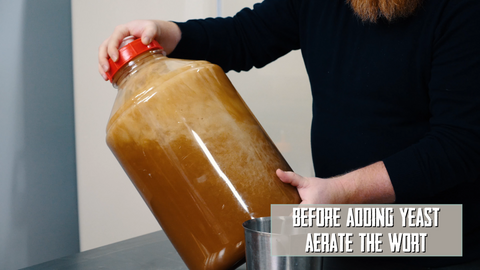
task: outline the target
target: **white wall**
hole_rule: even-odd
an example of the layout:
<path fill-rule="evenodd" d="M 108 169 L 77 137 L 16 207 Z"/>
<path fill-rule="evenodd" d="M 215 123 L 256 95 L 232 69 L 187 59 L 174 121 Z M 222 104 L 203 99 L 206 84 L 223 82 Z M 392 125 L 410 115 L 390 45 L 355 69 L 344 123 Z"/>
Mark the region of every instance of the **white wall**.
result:
<path fill-rule="evenodd" d="M 232 15 L 243 6 L 250 6 L 256 1 L 206 0 L 178 0 L 174 1 L 162 0 L 72 0 L 72 5 L 75 105 L 80 233 L 81 250 L 89 249 L 159 230 L 160 228 L 137 192 L 105 144 L 105 128 L 116 93 L 109 83 L 103 81 L 97 71 L 97 49 L 101 42 L 110 35 L 116 25 L 135 19 L 160 19 L 182 21 L 193 18 L 213 17 L 220 13 L 224 15 Z M 308 176 L 313 174 L 309 144 L 309 132 L 311 113 L 311 100 L 308 81 L 300 54 L 294 52 L 266 68 L 239 74 L 235 73 L 228 74 L 235 86 L 274 141 L 278 143 L 287 160 L 296 171 Z"/>

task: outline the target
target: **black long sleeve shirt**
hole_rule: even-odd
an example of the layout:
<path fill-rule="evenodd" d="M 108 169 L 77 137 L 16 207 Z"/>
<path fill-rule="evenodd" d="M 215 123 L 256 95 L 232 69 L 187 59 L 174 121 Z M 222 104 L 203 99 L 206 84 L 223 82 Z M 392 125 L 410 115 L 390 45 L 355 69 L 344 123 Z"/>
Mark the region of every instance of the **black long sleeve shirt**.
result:
<path fill-rule="evenodd" d="M 182 39 L 171 56 L 194 59 L 206 59 L 221 66 L 226 71 L 232 70 L 239 71 L 262 67 L 293 50 L 301 49 L 311 85 L 313 100 L 313 116 L 311 134 L 311 146 L 316 175 L 320 177 L 332 177 L 380 161 L 384 162 L 395 191 L 397 203 L 463 204 L 464 214 L 465 257 L 477 256 L 480 231 L 479 209 L 480 205 L 480 151 L 480 0 L 425 0 L 421 8 L 411 17 L 390 22 L 382 20 L 375 24 L 361 22 L 344 0 L 266 0 L 252 9 L 243 9 L 235 17 L 195 20 L 178 24 L 182 32 Z"/>

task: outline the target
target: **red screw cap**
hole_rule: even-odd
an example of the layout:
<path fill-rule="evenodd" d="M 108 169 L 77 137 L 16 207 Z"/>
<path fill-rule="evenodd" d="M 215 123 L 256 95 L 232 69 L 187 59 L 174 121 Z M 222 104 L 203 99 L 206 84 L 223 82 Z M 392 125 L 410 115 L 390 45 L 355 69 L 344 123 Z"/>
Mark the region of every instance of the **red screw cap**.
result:
<path fill-rule="evenodd" d="M 144 45 L 140 39 L 135 39 L 129 43 L 119 49 L 119 57 L 117 61 L 113 62 L 111 58 L 108 59 L 110 67 L 109 71 L 105 72 L 110 82 L 112 82 L 112 80 L 117 71 L 121 68 L 131 60 L 137 56 L 149 50 L 158 49 L 164 50 L 162 46 L 154 39 L 149 45 Z M 128 42 L 128 39 L 132 39 L 132 36 L 130 36 L 125 38 L 123 43 Z"/>

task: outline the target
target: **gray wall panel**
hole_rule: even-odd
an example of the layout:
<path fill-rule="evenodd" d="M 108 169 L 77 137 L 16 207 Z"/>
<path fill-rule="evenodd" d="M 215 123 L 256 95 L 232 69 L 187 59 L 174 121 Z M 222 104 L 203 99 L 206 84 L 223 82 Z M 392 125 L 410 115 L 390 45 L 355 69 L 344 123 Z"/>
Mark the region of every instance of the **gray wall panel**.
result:
<path fill-rule="evenodd" d="M 26 0 L 22 1 L 0 0 L 0 91 L 0 265 L 0 269 L 17 269 L 78 252 L 79 248 L 75 156 L 71 26 L 71 5 L 69 0 Z"/>

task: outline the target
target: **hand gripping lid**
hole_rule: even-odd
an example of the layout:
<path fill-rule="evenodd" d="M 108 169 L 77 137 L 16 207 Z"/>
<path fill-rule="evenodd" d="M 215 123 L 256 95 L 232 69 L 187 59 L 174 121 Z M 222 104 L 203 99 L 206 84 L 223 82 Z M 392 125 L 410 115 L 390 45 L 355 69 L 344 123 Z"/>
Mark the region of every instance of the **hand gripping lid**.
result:
<path fill-rule="evenodd" d="M 147 51 L 155 49 L 159 49 L 164 50 L 156 40 L 154 40 L 148 45 L 144 45 L 140 39 L 136 39 L 132 36 L 127 36 L 123 41 L 119 47 L 119 56 L 117 61 L 115 62 L 110 58 L 108 59 L 110 67 L 109 71 L 105 72 L 110 82 L 112 82 L 112 80 L 117 71 L 121 68 L 131 60 L 137 56 Z"/>

